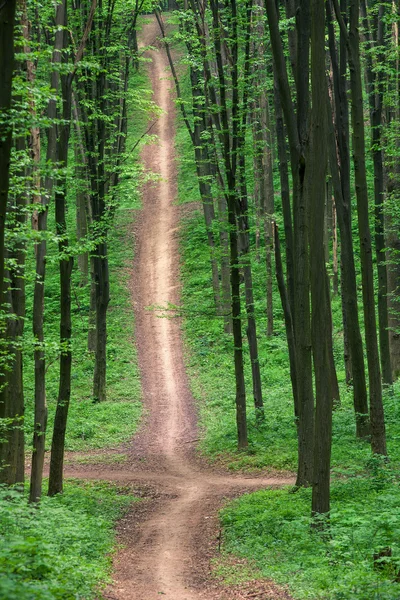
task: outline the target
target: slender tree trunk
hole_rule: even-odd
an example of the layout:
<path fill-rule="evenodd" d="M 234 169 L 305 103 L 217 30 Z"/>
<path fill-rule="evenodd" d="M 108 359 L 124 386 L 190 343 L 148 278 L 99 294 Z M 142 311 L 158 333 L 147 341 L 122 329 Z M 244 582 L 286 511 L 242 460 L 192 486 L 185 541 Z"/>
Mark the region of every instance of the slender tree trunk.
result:
<path fill-rule="evenodd" d="M 293 233 L 290 196 L 287 153 L 283 119 L 279 91 L 276 84 L 274 86 L 274 95 L 275 111 L 276 131 L 280 179 L 281 199 L 284 224 L 286 256 L 286 287 L 284 280 L 280 254 L 280 248 L 276 248 L 279 243 L 279 236 L 275 225 L 275 256 L 277 281 L 284 313 L 286 335 L 289 353 L 291 379 L 294 403 L 294 410 L 297 429 L 299 419 L 298 390 L 296 364 L 296 349 L 294 331 L 294 306 L 295 302 L 294 283 L 294 264 Z"/>
<path fill-rule="evenodd" d="M 79 112 L 73 93 L 73 112 L 76 138 L 75 143 L 75 166 L 77 178 L 76 207 L 76 217 L 77 239 L 78 241 L 87 236 L 88 230 L 88 216 L 90 201 L 88 194 L 89 184 L 87 174 L 87 163 L 84 149 L 81 129 L 79 121 Z M 86 251 L 79 254 L 77 260 L 79 270 L 81 274 L 81 279 L 80 284 L 85 287 L 88 283 L 89 273 L 89 253 Z"/>
<path fill-rule="evenodd" d="M 296 427 L 298 427 L 299 411 L 297 396 L 297 383 L 296 360 L 296 351 L 293 321 L 291 309 L 284 278 L 278 229 L 275 223 L 274 225 L 275 253 L 275 265 L 277 282 L 284 314 L 286 335 L 288 346 L 291 381 L 294 401 L 294 411 L 296 423 Z"/>
<path fill-rule="evenodd" d="M 330 514 L 330 465 L 332 434 L 332 380 L 326 373 L 329 357 L 329 341 L 332 337 L 329 301 L 329 287 L 324 259 L 323 236 L 325 183 L 327 166 L 326 137 L 326 110 L 325 97 L 326 93 L 325 60 L 325 26 L 324 4 L 319 0 L 312 0 L 311 9 L 312 15 L 311 24 L 311 71 L 312 93 L 312 113 L 310 171 L 310 259 L 312 314 L 312 340 L 315 378 L 316 400 L 314 458 L 312 500 L 312 514 Z"/>
<path fill-rule="evenodd" d="M 349 0 L 350 12 L 348 42 L 351 96 L 352 102 L 353 151 L 359 234 L 362 278 L 365 333 L 367 354 L 370 397 L 371 446 L 374 453 L 386 455 L 386 439 L 378 345 L 376 323 L 371 239 L 368 210 L 368 192 L 366 175 L 365 152 L 365 142 L 361 69 L 359 45 L 359 0 Z M 342 31 L 347 32 L 336 3 L 335 10 Z"/>
<path fill-rule="evenodd" d="M 24 404 L 22 340 L 25 316 L 25 261 L 26 247 L 19 229 L 24 226 L 26 219 L 25 207 L 26 203 L 25 193 L 17 196 L 13 209 L 14 214 L 11 225 L 19 239 L 15 241 L 13 249 L 7 252 L 11 263 L 7 275 L 9 282 L 6 298 L 10 313 L 6 323 L 7 370 L 5 374 L 5 387 L 4 391 L 5 403 L 5 416 L 12 421 L 6 432 L 6 441 L 1 444 L 1 456 L 4 463 L 4 468 L 0 469 L 0 481 L 9 485 L 24 483 Z M 17 149 L 23 150 L 25 146 L 25 137 L 17 139 Z"/>
<path fill-rule="evenodd" d="M 398 260 L 400 249 L 400 238 L 396 221 L 389 208 L 385 213 L 386 225 L 386 239 L 388 262 L 388 297 L 389 329 L 389 339 L 393 380 L 397 380 L 400 375 L 400 264 Z M 390 105 L 386 107 L 386 123 L 398 131 L 400 120 L 400 59 L 398 51 L 391 62 L 392 72 L 395 76 L 391 75 L 389 81 L 389 90 L 393 99 Z M 395 141 L 396 149 L 392 158 L 386 157 L 388 165 L 386 182 L 387 194 L 392 204 L 395 198 L 398 202 L 398 189 L 400 178 L 400 142 L 398 134 Z M 394 48 L 399 48 L 399 18 L 392 23 L 392 44 Z M 399 17 L 399 9 L 393 1 L 392 10 L 397 12 L 397 17 Z"/>
<path fill-rule="evenodd" d="M 238 217 L 240 256 L 244 274 L 247 322 L 247 331 L 252 371 L 253 392 L 254 402 L 257 418 L 264 418 L 262 392 L 257 336 L 252 275 L 249 236 L 248 207 L 248 198 L 246 180 L 246 149 L 245 144 L 248 108 L 248 90 L 250 71 L 250 43 L 251 21 L 252 0 L 248 0 L 246 4 L 246 11 L 247 17 L 245 39 L 245 60 L 243 77 L 245 84 L 242 99 L 239 103 L 239 80 L 236 56 L 238 48 L 236 3 L 232 4 L 233 50 L 233 58 L 231 71 L 232 89 L 232 116 L 233 132 L 232 147 L 237 146 L 237 198 L 236 209 Z M 231 159 L 235 162 L 235 156 Z M 237 122 L 238 126 L 235 132 Z"/>
<path fill-rule="evenodd" d="M 0 90 L 0 111 L 6 115 L 11 107 L 11 95 L 12 79 L 14 67 L 14 33 L 16 0 L 6 0 L 2 5 L 0 9 L 0 79 L 1 83 Z M 9 184 L 9 172 L 12 137 L 11 120 L 4 120 L 0 129 L 0 308 L 3 303 L 4 279 L 4 236 Z"/>
<path fill-rule="evenodd" d="M 96 305 L 96 332 L 95 363 L 93 383 L 93 402 L 102 402 L 106 400 L 106 373 L 107 367 L 106 354 L 107 332 L 107 312 L 109 301 L 109 272 L 106 236 L 107 232 L 107 225 L 100 223 L 106 214 L 106 183 L 104 162 L 105 158 L 106 130 L 104 119 L 99 117 L 96 121 L 97 135 L 97 148 L 98 152 L 96 173 L 97 178 L 94 184 L 95 192 L 92 196 L 92 208 L 93 220 L 101 226 L 101 235 L 102 239 L 97 242 L 95 251 L 93 255 L 94 277 Z M 112 15 L 108 14 L 106 20 L 103 15 L 101 1 L 99 5 L 100 11 L 96 35 L 100 62 L 105 65 L 106 61 L 103 45 L 107 44 L 108 28 L 106 24 Z M 96 86 L 96 101 L 101 113 L 106 114 L 106 84 L 105 75 L 102 71 L 97 77 Z"/>
<path fill-rule="evenodd" d="M 106 354 L 107 332 L 107 312 L 109 301 L 109 274 L 106 243 L 102 243 L 98 245 L 96 254 L 94 257 L 94 267 L 96 298 L 96 338 L 95 365 L 93 391 L 93 402 L 101 402 L 106 400 Z"/>
<path fill-rule="evenodd" d="M 34 426 L 32 461 L 29 498 L 29 502 L 38 502 L 42 494 L 42 484 L 45 447 L 45 439 L 47 424 L 46 386 L 45 381 L 46 368 L 44 344 L 44 290 L 46 255 L 46 240 L 44 236 L 36 245 L 36 274 L 34 290 L 33 319 L 33 332 L 35 343 L 34 349 L 35 395 Z M 38 213 L 38 231 L 41 235 L 47 228 L 47 199 L 42 195 L 42 209 Z"/>
<path fill-rule="evenodd" d="M 229 251 L 229 243 L 228 224 L 226 215 L 227 211 L 227 207 L 225 197 L 220 191 L 218 197 L 218 210 L 220 237 L 221 265 L 221 297 L 222 309 L 224 317 L 224 329 L 225 333 L 232 334 L 232 329 L 231 297 L 230 280 Z"/>
<path fill-rule="evenodd" d="M 7 115 L 11 107 L 12 78 L 14 67 L 14 32 L 16 4 L 16 0 L 5 0 L 0 9 L 0 112 Z M 12 119 L 3 118 L 0 127 L 0 311 L 2 311 L 5 298 L 4 293 L 5 247 L 4 242 L 6 217 L 9 187 L 10 162 L 12 142 Z M 8 413 L 5 380 L 5 366 L 4 358 L 1 362 L 0 375 L 0 418 L 4 418 Z M 3 451 L 0 455 L 0 469 L 5 461 Z M 2 327 L 3 332 L 0 336 L 0 344 L 4 345 L 4 328 Z"/>
<path fill-rule="evenodd" d="M 379 334 L 379 345 L 381 361 L 383 382 L 387 385 L 392 385 L 392 371 L 390 361 L 389 330 L 387 296 L 387 275 L 385 249 L 384 212 L 384 172 L 382 138 L 383 82 L 383 71 L 385 60 L 383 49 L 385 45 L 385 4 L 380 4 L 376 21 L 371 32 L 365 0 L 361 0 L 360 3 L 363 25 L 369 52 L 366 57 L 366 72 L 367 88 L 370 111 L 371 131 L 371 151 L 373 160 L 374 172 L 375 235 L 375 245 L 378 279 L 378 312 Z M 371 51 L 375 48 L 375 62 L 380 71 L 374 74 Z"/>
<path fill-rule="evenodd" d="M 292 316 L 294 320 L 295 291 L 294 290 L 294 259 L 293 232 L 291 208 L 287 152 L 284 125 L 279 91 L 276 83 L 274 86 L 274 97 L 277 147 L 279 164 L 280 184 L 282 209 L 284 224 L 285 239 L 286 259 L 286 276 L 288 295 Z"/>
<path fill-rule="evenodd" d="M 295 296 L 294 311 L 294 327 L 296 343 L 296 364 L 299 414 L 298 433 L 298 451 L 299 455 L 297 479 L 297 486 L 310 485 L 312 480 L 313 455 L 314 407 L 312 376 L 310 316 L 308 238 L 307 223 L 307 208 L 305 184 L 306 161 L 305 152 L 305 142 L 307 138 L 308 96 L 308 49 L 309 31 L 308 27 L 309 9 L 306 1 L 298 15 L 298 38 L 297 91 L 298 105 L 297 116 L 293 109 L 284 55 L 279 30 L 276 8 L 273 0 L 265 0 L 275 67 L 275 75 L 278 87 L 282 109 L 285 118 L 289 140 L 293 186 L 294 237 L 294 292 Z"/>
<path fill-rule="evenodd" d="M 345 315 L 343 322 L 346 329 L 345 335 L 349 342 L 353 380 L 353 396 L 356 424 L 356 435 L 360 438 L 366 438 L 369 434 L 368 402 L 362 338 L 359 323 L 357 289 L 352 232 L 351 209 L 350 174 L 350 158 L 348 143 L 348 110 L 346 89 L 344 83 L 345 67 L 342 63 L 343 57 L 347 58 L 347 52 L 342 39 L 347 35 L 347 31 L 341 31 L 341 47 L 340 66 L 337 60 L 334 42 L 330 4 L 326 3 L 329 35 L 329 41 L 334 80 L 336 119 L 336 124 L 338 131 L 338 153 L 336 149 L 336 143 L 332 120 L 332 111 L 327 94 L 329 157 L 341 243 L 342 285 L 342 308 Z M 338 154 L 340 162 L 340 175 L 338 164 Z"/>
<path fill-rule="evenodd" d="M 388 257 L 388 303 L 389 325 L 389 337 L 391 357 L 392 373 L 393 380 L 397 380 L 400 375 L 400 265 L 397 258 L 400 254 L 400 239 L 397 228 L 393 225 L 391 217 L 387 215 L 386 219 L 387 223 L 386 227 L 387 235 Z"/>
<path fill-rule="evenodd" d="M 63 173 L 58 178 L 55 196 L 56 226 L 56 231 L 59 241 L 60 303 L 60 371 L 59 388 L 52 440 L 50 466 L 48 495 L 52 496 L 63 491 L 63 465 L 64 459 L 65 437 L 71 390 L 71 365 L 72 361 L 71 342 L 71 275 L 74 258 L 70 255 L 66 220 L 66 195 L 67 191 L 66 170 L 68 163 L 68 145 L 69 141 L 72 99 L 72 75 L 61 75 L 61 85 L 63 106 L 62 113 L 62 122 L 59 126 L 57 145 L 57 156 L 58 162 L 63 168 Z M 67 0 L 64 0 L 63 4 L 58 6 L 58 10 L 62 11 L 60 18 L 64 28 L 63 49 L 67 48 L 67 38 L 66 34 L 67 20 Z"/>
<path fill-rule="evenodd" d="M 266 252 L 266 267 L 267 279 L 266 283 L 267 293 L 266 303 L 267 309 L 267 336 L 270 337 L 274 334 L 273 313 L 273 271 L 272 258 L 274 250 L 273 245 L 272 218 L 274 210 L 273 157 L 272 150 L 273 144 L 268 101 L 266 95 L 262 94 L 261 98 L 262 120 L 262 125 L 265 131 L 265 148 L 263 156 L 263 161 L 265 173 L 265 184 L 266 188 L 264 212 L 264 233 Z"/>
<path fill-rule="evenodd" d="M 339 271 L 338 248 L 338 244 L 337 221 L 337 215 L 336 206 L 334 202 L 332 204 L 332 235 L 333 257 L 333 291 L 336 297 L 339 292 Z"/>
<path fill-rule="evenodd" d="M 90 291 L 89 306 L 88 329 L 88 350 L 91 352 L 95 352 L 96 348 L 96 337 L 97 339 L 96 330 L 96 291 L 95 274 L 95 270 L 94 257 L 90 255 L 90 260 L 89 264 L 90 268 Z"/>
<path fill-rule="evenodd" d="M 236 418 L 239 450 L 248 446 L 247 432 L 246 409 L 246 396 L 243 365 L 243 353 L 241 315 L 240 284 L 240 279 L 236 209 L 237 200 L 236 153 L 238 138 L 238 88 L 232 83 L 233 93 L 232 104 L 235 114 L 235 118 L 232 117 L 232 143 L 231 141 L 226 92 L 226 82 L 219 26 L 219 6 L 215 0 L 211 0 L 210 6 L 212 11 L 214 28 L 214 44 L 217 64 L 220 98 L 221 139 L 223 147 L 223 155 L 227 184 L 227 192 L 226 196 L 228 211 L 230 258 L 231 295 L 232 309 L 232 321 L 234 348 L 235 381 L 236 385 Z M 232 49 L 233 53 L 232 62 L 236 66 L 237 52 L 237 37 L 233 35 Z M 236 15 L 232 13 L 232 21 L 237 28 Z M 236 10 L 236 5 L 233 1 L 232 9 Z"/>

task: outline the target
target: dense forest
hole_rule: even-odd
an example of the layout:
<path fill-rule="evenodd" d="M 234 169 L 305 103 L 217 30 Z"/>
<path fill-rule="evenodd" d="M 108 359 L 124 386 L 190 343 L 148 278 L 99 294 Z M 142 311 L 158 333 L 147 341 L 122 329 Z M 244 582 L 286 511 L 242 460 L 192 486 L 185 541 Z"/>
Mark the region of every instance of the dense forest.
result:
<path fill-rule="evenodd" d="M 271 579 L 285 586 L 293 598 L 392 600 L 400 597 L 399 387 L 400 363 L 400 138 L 399 3 L 370 0 L 191 0 L 160 6 L 144 0 L 4 1 L 0 6 L 0 357 L 0 528 L 5 541 L 0 552 L 0 599 L 92 598 L 109 569 L 113 522 L 142 495 L 141 489 L 96 482 L 64 482 L 67 450 L 78 456 L 100 451 L 118 464 L 141 419 L 142 340 L 136 339 L 129 289 L 147 277 L 132 266 L 141 198 L 167 189 L 175 175 L 180 216 L 181 297 L 158 295 L 143 304 L 163 322 L 177 321 L 184 337 L 184 361 L 198 416 L 197 455 L 218 470 L 297 477 L 290 487 L 264 489 L 240 497 L 223 507 L 214 578 Z M 149 63 L 163 51 L 176 109 L 167 115 L 176 129 L 174 155 L 149 168 L 144 165 L 145 148 L 163 143 L 167 111 L 152 96 L 155 75 L 149 76 Z M 158 31 L 155 38 L 140 38 L 147 22 Z M 63 556 L 63 537 L 79 540 Z M 165 439 L 167 460 L 175 450 Z M 238 574 L 237 561 L 251 565 Z"/>

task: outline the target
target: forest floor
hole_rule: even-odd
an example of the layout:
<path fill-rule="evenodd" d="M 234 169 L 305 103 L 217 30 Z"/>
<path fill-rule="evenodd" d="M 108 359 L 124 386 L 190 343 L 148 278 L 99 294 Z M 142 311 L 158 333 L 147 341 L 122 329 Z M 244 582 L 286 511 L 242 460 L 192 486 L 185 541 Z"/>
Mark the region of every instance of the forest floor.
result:
<path fill-rule="evenodd" d="M 145 147 L 142 156 L 146 169 L 159 174 L 158 181 L 146 184 L 143 194 L 143 208 L 132 235 L 136 236 L 136 256 L 131 283 L 132 301 L 136 317 L 136 341 L 138 348 L 145 416 L 139 433 L 129 445 L 115 452 L 123 452 L 126 459 L 122 464 L 112 459 L 112 451 L 95 453 L 86 464 L 81 464 L 83 458 L 69 455 L 66 467 L 66 477 L 115 481 L 132 490 L 144 500 L 133 505 L 118 527 L 118 541 L 121 546 L 114 558 L 113 584 L 106 589 L 105 596 L 108 600 L 154 600 L 161 597 L 172 600 L 290 599 L 288 593 L 265 579 L 232 585 L 221 584 L 211 574 L 211 560 L 218 555 L 221 544 L 218 511 L 228 499 L 249 491 L 293 483 L 292 478 L 230 473 L 208 466 L 195 452 L 195 444 L 199 436 L 196 421 L 196 410 L 185 371 L 180 319 L 162 318 L 156 308 L 179 303 L 179 207 L 175 205 L 176 189 L 176 166 L 174 152 L 174 138 L 175 106 L 168 75 L 166 54 L 157 41 L 158 33 L 156 21 L 149 18 L 141 33 L 141 46 L 151 45 L 157 48 L 146 52 L 155 101 L 164 110 L 155 127 L 159 142 Z"/>

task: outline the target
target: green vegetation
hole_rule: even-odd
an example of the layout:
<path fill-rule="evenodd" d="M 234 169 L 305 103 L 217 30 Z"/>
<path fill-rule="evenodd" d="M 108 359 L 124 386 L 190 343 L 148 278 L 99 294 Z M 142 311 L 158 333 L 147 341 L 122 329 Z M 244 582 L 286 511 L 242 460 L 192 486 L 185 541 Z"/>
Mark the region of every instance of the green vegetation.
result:
<path fill-rule="evenodd" d="M 303 489 L 294 494 L 284 490 L 266 490 L 242 497 L 225 508 L 222 514 L 225 540 L 224 547 L 226 552 L 250 559 L 263 576 L 288 585 L 294 598 L 305 598 L 337 600 L 394 600 L 399 597 L 400 546 L 398 542 L 400 530 L 398 485 L 390 485 L 390 471 L 383 466 L 376 470 L 375 476 L 370 479 L 356 478 L 343 482 L 335 481 L 332 487 L 332 509 L 330 519 L 329 534 L 310 529 L 309 513 L 310 489 Z M 389 547 L 392 556 L 385 555 Z"/>
<path fill-rule="evenodd" d="M 115 447 L 131 438 L 137 427 L 141 413 L 141 393 L 134 336 L 134 321 L 129 284 L 134 258 L 134 240 L 132 234 L 136 210 L 140 208 L 139 187 L 142 175 L 138 157 L 139 145 L 133 154 L 128 154 L 121 177 L 113 226 L 109 231 L 108 240 L 110 279 L 110 302 L 108 312 L 107 370 L 107 401 L 95 405 L 92 400 L 94 354 L 87 349 L 89 306 L 89 285 L 81 286 L 81 279 L 76 260 L 72 278 L 72 363 L 71 398 L 66 439 L 66 450 L 76 451 L 94 448 Z M 54 240 L 50 239 L 48 246 L 48 255 L 45 289 L 45 338 L 48 366 L 46 380 L 49 415 L 47 442 L 49 448 L 58 391 L 59 369 L 59 309 L 58 252 Z M 144 132 L 150 103 L 150 92 L 147 77 L 143 72 L 132 74 L 130 81 L 130 91 L 135 110 L 131 109 L 128 134 L 128 150 L 136 144 Z M 34 398 L 34 376 L 31 355 L 34 340 L 30 331 L 25 329 L 25 340 L 26 345 L 24 379 L 26 398 L 25 428 L 27 444 L 32 443 Z M 27 266 L 27 312 L 32 311 L 34 263 L 32 255 Z M 71 175 L 71 185 L 69 197 L 68 227 L 71 232 L 75 231 L 75 212 L 74 207 L 76 188 Z M 50 227 L 54 227 L 54 215 L 50 216 Z"/>
<path fill-rule="evenodd" d="M 332 482 L 332 507 L 329 535 L 311 530 L 309 510 L 311 490 L 267 490 L 244 496 L 229 504 L 221 514 L 223 530 L 223 553 L 215 568 L 215 573 L 231 583 L 244 577 L 232 564 L 231 555 L 247 559 L 249 566 L 244 572 L 249 579 L 260 575 L 288 585 L 294 598 L 314 598 L 330 600 L 394 600 L 400 596 L 397 580 L 400 567 L 400 547 L 398 543 L 400 528 L 399 504 L 400 424 L 399 404 L 400 388 L 395 383 L 394 394 L 385 394 L 385 412 L 390 461 L 371 456 L 370 444 L 356 439 L 352 391 L 345 383 L 340 297 L 333 298 L 334 350 L 341 393 L 341 404 L 333 414 Z M 265 260 L 253 261 L 254 287 L 259 335 L 259 351 L 265 403 L 265 423 L 257 424 L 251 394 L 251 376 L 246 339 L 245 346 L 249 447 L 246 451 L 238 451 L 235 417 L 235 386 L 232 360 L 233 348 L 231 336 L 223 333 L 223 320 L 215 316 L 213 302 L 207 242 L 203 216 L 196 206 L 185 219 L 181 234 L 183 291 L 182 295 L 187 361 L 193 393 L 198 403 L 199 422 L 202 433 L 200 449 L 210 460 L 219 462 L 231 469 L 296 470 L 297 442 L 287 348 L 280 301 L 275 285 L 274 294 L 274 337 L 266 338 L 265 300 L 261 291 L 265 289 Z M 180 164 L 179 197 L 181 202 L 198 202 L 198 195 L 190 145 L 181 123 L 178 135 L 178 154 L 183 157 Z M 373 558 L 388 547 L 391 551 L 391 557 Z"/>
<path fill-rule="evenodd" d="M 144 72 L 133 74 L 130 80 L 130 92 L 135 110 L 131 107 L 127 147 L 128 154 L 121 178 L 113 224 L 108 236 L 110 279 L 110 302 L 108 312 L 107 373 L 107 402 L 93 403 L 93 380 L 94 354 L 87 350 L 90 284 L 83 285 L 76 258 L 72 275 L 72 364 L 71 395 L 65 449 L 79 452 L 75 462 L 124 462 L 126 454 L 117 453 L 106 456 L 87 453 L 94 449 L 115 448 L 130 439 L 135 432 L 141 416 L 141 391 L 134 337 L 134 318 L 129 281 L 132 274 L 134 255 L 134 239 L 132 233 L 136 212 L 140 208 L 139 187 L 142 177 L 141 167 L 138 161 L 139 143 L 133 153 L 129 152 L 145 131 L 150 101 L 149 82 Z M 100 589 L 108 580 L 111 564 L 111 554 L 115 545 L 114 524 L 131 503 L 138 500 L 126 489 L 102 482 L 91 483 L 66 480 L 63 494 L 50 498 L 44 495 L 39 505 L 28 505 L 26 496 L 16 489 L 0 487 L 0 600 L 63 600 L 100 598 Z M 58 250 L 52 233 L 55 229 L 54 208 L 51 204 L 49 219 L 48 251 L 45 288 L 45 345 L 47 362 L 46 387 L 49 415 L 45 447 L 50 448 L 59 379 L 59 295 Z M 33 335 L 28 325 L 24 334 L 24 381 L 26 405 L 24 427 L 28 454 L 31 453 L 34 401 Z M 68 226 L 76 254 L 80 250 L 75 235 L 75 199 L 77 186 L 71 166 L 68 199 Z M 34 252 L 28 251 L 26 272 L 27 314 L 31 314 L 33 301 Z"/>
<path fill-rule="evenodd" d="M 134 217 L 134 211 L 130 209 L 116 211 L 115 226 L 109 235 L 110 281 L 110 292 L 111 298 L 109 310 L 107 356 L 108 365 L 107 378 L 107 388 L 108 398 L 106 402 L 93 404 L 92 393 L 93 354 L 87 350 L 87 342 L 89 303 L 88 290 L 79 286 L 79 272 L 74 270 L 73 299 L 74 303 L 72 387 L 71 400 L 66 441 L 66 450 L 79 450 L 91 448 L 114 447 L 129 439 L 136 429 L 141 414 L 140 385 L 134 340 L 134 322 L 128 282 L 133 260 L 133 240 L 129 233 Z M 58 283 L 57 278 L 57 265 L 53 261 L 48 270 L 48 277 L 46 283 L 46 313 L 49 336 L 54 336 L 54 356 L 57 356 Z M 54 359 L 47 373 L 47 396 L 49 408 L 49 418 L 48 431 L 51 432 L 57 396 L 58 376 L 58 361 Z M 27 361 L 25 372 L 27 411 L 25 419 L 27 442 L 31 444 L 33 419 L 33 364 Z M 51 341 L 47 344 L 51 348 Z"/>
<path fill-rule="evenodd" d="M 99 598 L 100 588 L 108 578 L 114 541 L 113 527 L 115 522 L 135 499 L 126 489 L 102 482 L 68 482 L 63 493 L 52 498 L 44 497 L 40 506 L 27 505 L 27 498 L 16 490 L 0 487 L 0 534 L 2 541 L 0 549 L 0 600 L 71 600 Z"/>

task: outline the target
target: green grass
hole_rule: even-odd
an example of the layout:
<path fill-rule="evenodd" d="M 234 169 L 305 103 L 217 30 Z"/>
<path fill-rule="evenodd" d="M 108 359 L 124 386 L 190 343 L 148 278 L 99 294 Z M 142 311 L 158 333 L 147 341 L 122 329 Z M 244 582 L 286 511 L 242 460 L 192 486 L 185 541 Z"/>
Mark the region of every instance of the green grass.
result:
<path fill-rule="evenodd" d="M 0 536 L 2 541 L 0 548 L 0 600 L 71 600 L 100 598 L 100 590 L 109 579 L 111 563 L 111 554 L 115 540 L 113 529 L 115 522 L 133 501 L 139 501 L 123 488 L 102 482 L 85 483 L 73 481 L 66 483 L 64 494 L 52 498 L 44 497 L 40 506 L 27 505 L 27 499 L 19 492 L 0 487 Z"/>
<path fill-rule="evenodd" d="M 373 484 L 365 479 L 356 478 L 350 481 L 334 483 L 332 487 L 332 507 L 329 534 L 311 530 L 309 512 L 311 491 L 303 489 L 294 494 L 286 490 L 267 490 L 247 495 L 232 503 L 222 512 L 221 517 L 224 530 L 224 551 L 250 560 L 262 576 L 288 585 L 294 598 L 304 599 L 308 598 L 330 600 L 394 600 L 400 597 L 399 584 L 394 582 L 400 569 L 399 520 L 400 496 L 396 488 L 379 480 Z M 374 554 L 388 547 L 392 548 L 392 557 L 374 563 Z M 216 573 L 223 569 L 216 567 Z"/>
<path fill-rule="evenodd" d="M 400 585 L 394 581 L 400 568 L 400 518 L 399 514 L 400 498 L 400 383 L 395 384 L 392 396 L 386 393 L 384 398 L 390 463 L 372 457 L 369 444 L 356 440 L 352 392 L 345 384 L 340 298 L 332 298 L 334 351 L 341 394 L 341 406 L 333 412 L 332 477 L 332 510 L 329 537 L 310 531 L 311 490 L 294 493 L 285 490 L 268 490 L 247 495 L 226 506 L 221 515 L 224 541 L 222 554 L 215 571 L 232 584 L 244 576 L 250 579 L 260 575 L 288 585 L 293 597 L 332 600 L 397 600 L 400 596 Z M 187 365 L 193 393 L 197 401 L 201 434 L 199 449 L 211 461 L 218 461 L 233 470 L 251 470 L 258 469 L 296 471 L 297 443 L 287 347 L 280 299 L 274 282 L 274 336 L 266 338 L 265 295 L 266 288 L 264 260 L 256 261 L 253 248 L 253 271 L 259 350 L 265 408 L 265 422 L 260 426 L 256 420 L 251 391 L 251 376 L 244 320 L 243 328 L 249 440 L 249 449 L 238 452 L 235 416 L 235 388 L 232 338 L 224 333 L 222 319 L 215 316 L 204 218 L 194 205 L 193 211 L 185 219 L 181 232 L 182 278 L 182 306 Z M 199 200 L 190 142 L 180 121 L 177 139 L 179 162 L 179 201 L 183 203 Z M 391 547 L 392 556 L 386 563 L 374 567 L 373 553 Z M 232 556 L 245 560 L 248 566 L 238 574 L 229 566 L 236 563 Z M 250 213 L 251 239 L 254 249 L 254 217 Z M 277 221 L 281 218 L 278 207 Z"/>

